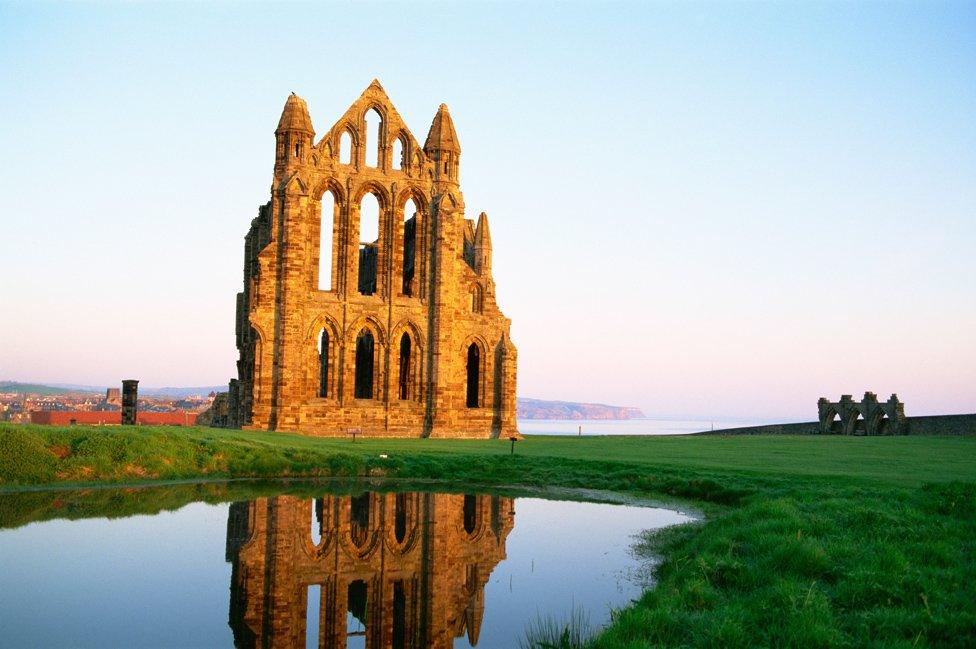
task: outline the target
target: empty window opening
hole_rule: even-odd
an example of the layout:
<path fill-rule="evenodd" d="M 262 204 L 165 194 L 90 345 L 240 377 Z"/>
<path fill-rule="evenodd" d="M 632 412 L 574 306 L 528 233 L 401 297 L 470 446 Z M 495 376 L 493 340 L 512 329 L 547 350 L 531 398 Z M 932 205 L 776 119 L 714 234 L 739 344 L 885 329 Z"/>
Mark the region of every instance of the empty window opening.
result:
<path fill-rule="evenodd" d="M 318 649 L 319 645 L 320 609 L 321 599 L 321 586 L 317 584 L 308 585 L 307 591 L 306 610 L 306 624 L 305 645 L 306 649 Z"/>
<path fill-rule="evenodd" d="M 410 379 L 411 357 L 411 340 L 408 334 L 404 333 L 401 338 L 400 345 L 399 374 L 399 386 L 398 393 L 400 401 L 409 399 L 409 390 L 411 383 Z"/>
<path fill-rule="evenodd" d="M 381 148 L 381 140 L 380 138 L 382 119 L 380 115 L 376 109 L 372 109 L 365 114 L 366 135 L 364 143 L 366 150 L 366 157 L 365 164 L 369 167 L 378 167 L 379 156 Z"/>
<path fill-rule="evenodd" d="M 403 493 L 398 493 L 395 497 L 394 532 L 397 543 L 403 543 L 406 537 L 407 503 L 407 495 Z"/>
<path fill-rule="evenodd" d="M 374 339 L 372 333 L 364 329 L 358 336 L 356 342 L 355 377 L 355 385 L 354 396 L 358 399 L 373 399 L 374 349 Z"/>
<path fill-rule="evenodd" d="M 340 137 L 340 144 L 339 148 L 340 158 L 340 163 L 348 165 L 352 163 L 352 137 L 349 131 L 343 131 Z"/>
<path fill-rule="evenodd" d="M 348 610 L 347 614 L 346 645 L 347 649 L 366 649 L 366 637 L 368 602 L 368 588 L 366 582 L 362 580 L 356 580 L 349 584 L 347 592 Z"/>
<path fill-rule="evenodd" d="M 379 243 L 379 227 L 380 209 L 379 202 L 376 196 L 370 193 L 363 197 L 360 207 L 360 235 L 358 291 L 364 295 L 371 295 L 376 292 Z"/>
<path fill-rule="evenodd" d="M 298 159 L 301 155 L 301 144 L 297 142 L 296 142 L 294 146 L 294 156 Z"/>
<path fill-rule="evenodd" d="M 405 154 L 405 147 L 402 138 L 397 138 L 393 145 L 392 156 L 392 168 L 396 170 L 400 170 L 406 167 Z"/>
<path fill-rule="evenodd" d="M 402 278 L 402 294 L 411 297 L 414 293 L 414 285 L 416 258 L 417 212 L 416 205 L 412 199 L 408 199 L 404 207 L 403 215 L 404 219 L 403 223 Z"/>
<path fill-rule="evenodd" d="M 842 423 L 838 414 L 839 413 L 834 412 L 831 416 L 830 431 L 833 433 L 842 433 Z"/>
<path fill-rule="evenodd" d="M 328 384 L 329 378 L 329 338 L 327 329 L 323 329 L 319 341 L 319 382 L 318 397 L 324 398 L 329 396 Z"/>
<path fill-rule="evenodd" d="M 467 534 L 473 534 L 476 528 L 477 518 L 477 499 L 475 495 L 465 495 L 463 505 L 463 522 L 464 528 Z"/>
<path fill-rule="evenodd" d="M 401 579 L 394 582 L 393 593 L 393 602 L 392 649 L 406 649 L 406 601 L 404 583 Z"/>
<path fill-rule="evenodd" d="M 467 353 L 467 376 L 466 405 L 470 408 L 475 408 L 479 407 L 480 396 L 479 391 L 480 365 L 480 351 L 477 343 L 472 343 L 469 347 Z"/>
<path fill-rule="evenodd" d="M 448 173 L 448 167 L 449 163 L 446 161 L 445 161 L 443 166 L 443 170 L 445 174 Z"/>
<path fill-rule="evenodd" d="M 471 293 L 471 308 L 473 313 L 479 314 L 483 312 L 483 292 L 481 286 L 477 284 L 473 286 Z"/>
<path fill-rule="evenodd" d="M 312 501 L 311 512 L 311 528 L 310 530 L 312 543 L 317 546 L 321 543 L 323 522 L 323 502 L 321 498 L 317 498 Z"/>
<path fill-rule="evenodd" d="M 332 290 L 332 275 L 334 239 L 334 230 L 336 206 L 336 202 L 331 191 L 327 191 L 321 199 L 319 249 L 318 282 L 318 289 L 326 291 Z"/>

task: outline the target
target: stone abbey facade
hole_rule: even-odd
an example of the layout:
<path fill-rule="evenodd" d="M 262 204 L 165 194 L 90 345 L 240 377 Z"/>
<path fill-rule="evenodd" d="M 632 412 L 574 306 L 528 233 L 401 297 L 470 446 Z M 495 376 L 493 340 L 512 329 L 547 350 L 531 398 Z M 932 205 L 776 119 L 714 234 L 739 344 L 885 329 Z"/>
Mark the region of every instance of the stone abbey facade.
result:
<path fill-rule="evenodd" d="M 353 496 L 329 496 L 313 499 L 279 495 L 230 505 L 225 559 L 232 564 L 229 624 L 237 647 L 288 647 L 315 646 L 325 649 L 339 649 L 349 646 L 397 649 L 452 649 L 455 638 L 465 638 L 470 646 L 477 646 L 485 610 L 484 589 L 495 566 L 506 557 L 505 542 L 514 525 L 514 500 L 501 496 L 417 493 L 364 493 Z"/>
<path fill-rule="evenodd" d="M 275 134 L 277 146 L 270 202 L 260 207 L 245 238 L 244 291 L 237 298 L 238 379 L 230 385 L 228 425 L 249 429 L 295 431 L 315 435 L 345 436 L 354 430 L 366 436 L 456 437 L 517 437 L 515 416 L 516 350 L 509 336 L 510 322 L 497 307 L 492 272 L 492 247 L 487 215 L 467 220 L 459 181 L 461 148 L 446 104 L 439 107 L 423 146 L 413 137 L 378 81 L 374 81 L 318 142 L 305 101 L 293 94 L 287 100 Z"/>

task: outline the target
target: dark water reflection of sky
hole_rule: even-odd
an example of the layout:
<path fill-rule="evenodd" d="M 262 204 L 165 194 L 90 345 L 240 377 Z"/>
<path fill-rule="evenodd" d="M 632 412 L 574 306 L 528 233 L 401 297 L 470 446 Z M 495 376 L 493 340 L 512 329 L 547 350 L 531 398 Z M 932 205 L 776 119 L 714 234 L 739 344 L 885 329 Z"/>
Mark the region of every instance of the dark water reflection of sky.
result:
<path fill-rule="evenodd" d="M 53 520 L 0 532 L 0 647 L 233 647 L 234 639 L 228 622 L 232 585 L 232 563 L 227 560 L 229 506 L 192 503 L 176 511 L 119 519 Z M 540 614 L 566 618 L 574 606 L 581 606 L 596 625 L 608 621 L 610 607 L 621 607 L 639 595 L 648 573 L 633 554 L 634 536 L 643 530 L 685 522 L 690 518 L 675 511 L 629 506 L 522 498 L 504 501 L 514 508 L 514 524 L 501 539 L 502 549 L 483 571 L 483 609 L 477 648 L 514 648 L 523 629 Z M 438 529 L 457 531 L 445 521 L 464 496 L 426 496 L 437 499 Z M 238 505 L 237 511 L 261 512 L 268 498 Z M 315 513 L 311 500 L 290 499 L 297 511 Z M 455 648 L 471 647 L 465 634 L 453 641 Z M 335 497 L 338 518 L 349 505 Z M 395 496 L 377 495 L 375 503 L 390 503 Z M 498 507 L 497 498 L 483 508 Z"/>

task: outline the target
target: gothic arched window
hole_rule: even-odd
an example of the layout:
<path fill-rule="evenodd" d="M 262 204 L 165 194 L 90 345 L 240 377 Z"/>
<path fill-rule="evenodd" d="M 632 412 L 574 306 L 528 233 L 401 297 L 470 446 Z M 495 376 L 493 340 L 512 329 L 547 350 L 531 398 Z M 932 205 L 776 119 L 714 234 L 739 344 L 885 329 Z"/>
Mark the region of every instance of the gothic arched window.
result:
<path fill-rule="evenodd" d="M 327 328 L 323 328 L 319 342 L 319 383 L 318 396 L 323 398 L 329 396 L 328 392 L 329 370 L 329 337 Z"/>
<path fill-rule="evenodd" d="M 374 339 L 372 333 L 365 329 L 357 337 L 355 355 L 355 381 L 354 396 L 358 399 L 373 399 L 374 372 Z"/>
<path fill-rule="evenodd" d="M 476 343 L 472 343 L 468 348 L 466 370 L 467 377 L 466 386 L 466 404 L 468 408 L 477 408 L 480 404 L 480 365 L 481 361 L 480 356 L 480 349 Z"/>

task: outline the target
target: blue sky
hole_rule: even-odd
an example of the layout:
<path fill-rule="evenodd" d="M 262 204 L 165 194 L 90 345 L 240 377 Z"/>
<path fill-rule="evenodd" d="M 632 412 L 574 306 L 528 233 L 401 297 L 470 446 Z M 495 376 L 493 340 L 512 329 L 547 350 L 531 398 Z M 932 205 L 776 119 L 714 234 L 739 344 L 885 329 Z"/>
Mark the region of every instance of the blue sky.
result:
<path fill-rule="evenodd" d="M 448 103 L 462 144 L 461 178 L 470 217 L 485 210 L 491 218 L 499 302 L 513 323 L 522 396 L 635 404 L 654 414 L 810 418 L 820 395 L 899 392 L 910 414 L 974 411 L 976 389 L 976 5 L 928 3 L 254 4 L 0 4 L 0 195 L 4 196 L 0 378 L 114 384 L 125 374 L 154 386 L 222 383 L 234 373 L 234 295 L 241 287 L 242 236 L 270 189 L 275 125 L 286 95 L 293 90 L 306 99 L 321 136 L 373 78 L 377 77 L 421 141 L 440 102 Z"/>

